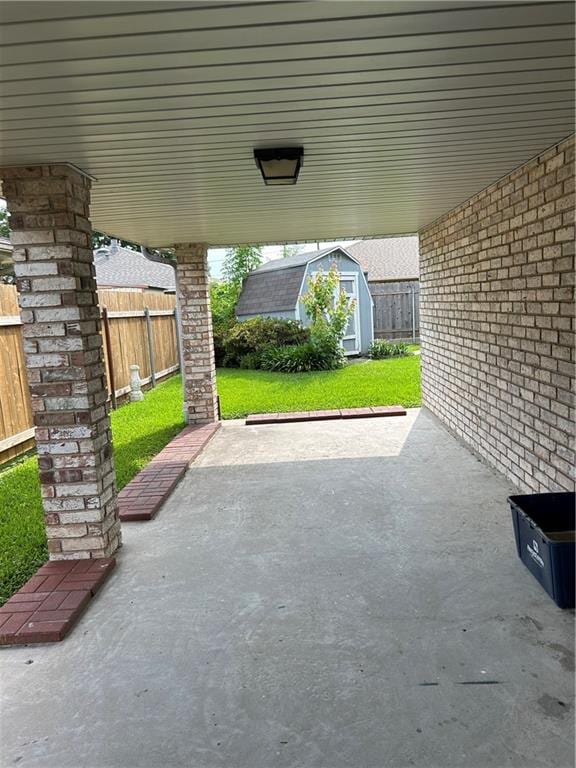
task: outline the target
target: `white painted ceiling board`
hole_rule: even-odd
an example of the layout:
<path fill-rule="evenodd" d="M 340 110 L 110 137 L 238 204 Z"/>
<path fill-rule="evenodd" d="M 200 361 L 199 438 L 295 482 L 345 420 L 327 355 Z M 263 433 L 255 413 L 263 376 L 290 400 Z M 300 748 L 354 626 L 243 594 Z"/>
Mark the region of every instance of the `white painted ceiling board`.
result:
<path fill-rule="evenodd" d="M 2 3 L 0 68 L 0 163 L 72 162 L 95 177 L 92 212 L 94 226 L 115 235 L 155 245 L 195 239 L 217 244 L 251 241 L 320 240 L 413 232 L 573 130 L 573 6 L 563 2 L 358 2 L 118 3 Z M 306 160 L 296 187 L 265 188 L 251 156 L 254 146 L 303 144 Z"/>
<path fill-rule="evenodd" d="M 377 44 L 389 50 L 404 48 L 406 40 L 418 38 L 423 47 L 442 47 L 451 43 L 453 35 L 470 44 L 483 41 L 489 29 L 493 45 L 502 41 L 533 39 L 535 28 L 542 29 L 546 37 L 562 37 L 562 24 L 565 20 L 564 8 L 558 3 L 549 3 L 544 24 L 539 7 L 524 3 L 521 17 L 516 6 L 476 8 L 472 14 L 469 8 L 458 9 L 456 5 L 443 11 L 417 13 L 412 5 L 398 14 L 386 14 L 386 3 L 374 2 L 351 7 L 349 3 L 314 3 L 315 19 L 305 12 L 310 4 L 268 5 L 268 20 L 258 18 L 264 16 L 262 7 L 251 15 L 246 7 L 241 13 L 231 7 L 221 9 L 208 23 L 199 22 L 199 12 L 194 12 L 175 29 L 165 33 L 160 26 L 162 14 L 156 16 L 157 28 L 144 33 L 138 31 L 138 17 L 132 16 L 124 34 L 118 31 L 118 18 L 107 36 L 94 37 L 92 19 L 76 25 L 76 35 L 47 41 L 39 29 L 37 37 L 31 43 L 14 42 L 10 35 L 3 36 L 3 58 L 5 66 L 41 62 L 43 66 L 72 60 L 76 65 L 82 62 L 138 57 L 145 51 L 147 56 L 164 55 L 171 50 L 177 52 L 207 52 L 216 59 L 232 54 L 242 56 L 248 51 L 276 59 L 292 52 L 292 46 L 297 46 L 304 57 L 309 46 L 322 50 L 328 45 L 338 44 L 346 52 L 358 51 L 361 46 Z M 294 21 L 275 21 L 274 17 L 287 8 L 300 18 Z M 333 13 L 347 9 L 345 19 L 331 18 Z M 362 10 L 371 11 L 365 16 L 359 16 Z M 236 23 L 230 17 L 238 16 Z"/>

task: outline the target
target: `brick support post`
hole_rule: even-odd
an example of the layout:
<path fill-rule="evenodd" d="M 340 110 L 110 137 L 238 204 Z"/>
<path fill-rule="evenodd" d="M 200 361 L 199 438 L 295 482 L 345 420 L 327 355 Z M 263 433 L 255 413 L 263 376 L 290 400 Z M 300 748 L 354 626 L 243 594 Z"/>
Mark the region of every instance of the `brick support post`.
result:
<path fill-rule="evenodd" d="M 200 424 L 217 421 L 218 417 L 215 363 L 209 289 L 209 274 L 207 260 L 207 248 L 206 244 L 188 243 L 175 244 L 177 267 L 178 300 L 180 308 L 184 398 L 184 412 L 187 423 Z"/>
<path fill-rule="evenodd" d="M 90 180 L 78 170 L 66 165 L 0 168 L 0 175 L 9 211 L 28 377 L 34 418 L 42 494 L 50 559 L 107 558 L 120 546 L 120 526 L 118 514 L 99 313 L 90 236 L 91 228 L 89 217 Z"/>

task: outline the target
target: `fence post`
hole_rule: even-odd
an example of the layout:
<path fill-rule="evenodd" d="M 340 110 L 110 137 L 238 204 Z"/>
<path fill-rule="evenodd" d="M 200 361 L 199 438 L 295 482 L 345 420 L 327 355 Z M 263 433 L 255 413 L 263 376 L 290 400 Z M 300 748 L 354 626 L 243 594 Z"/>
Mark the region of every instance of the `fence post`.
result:
<path fill-rule="evenodd" d="M 108 370 L 110 386 L 110 395 L 113 410 L 117 408 L 116 389 L 115 385 L 114 368 L 112 356 L 112 350 L 110 332 L 110 324 L 107 306 L 102 306 L 102 321 L 104 332 L 104 338 L 106 346 L 106 354 L 108 365 Z"/>
<path fill-rule="evenodd" d="M 412 339 L 414 344 L 416 341 L 416 325 L 415 302 L 415 289 L 413 285 L 411 287 L 412 321 Z"/>
<path fill-rule="evenodd" d="M 152 387 L 156 386 L 155 366 L 154 347 L 153 342 L 152 321 L 149 308 L 145 307 L 144 311 L 146 322 L 147 336 L 148 350 L 150 369 L 150 375 Z"/>

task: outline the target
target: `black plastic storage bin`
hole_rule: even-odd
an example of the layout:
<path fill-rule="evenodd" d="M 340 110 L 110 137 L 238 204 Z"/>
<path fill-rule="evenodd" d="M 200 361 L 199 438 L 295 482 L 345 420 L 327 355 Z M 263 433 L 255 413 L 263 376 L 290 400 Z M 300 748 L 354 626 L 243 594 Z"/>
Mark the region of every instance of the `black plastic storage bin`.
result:
<path fill-rule="evenodd" d="M 576 494 L 569 492 L 510 496 L 508 500 L 511 508 L 517 548 L 519 557 L 560 608 L 573 608 L 575 604 L 575 544 L 574 535 L 576 520 Z"/>

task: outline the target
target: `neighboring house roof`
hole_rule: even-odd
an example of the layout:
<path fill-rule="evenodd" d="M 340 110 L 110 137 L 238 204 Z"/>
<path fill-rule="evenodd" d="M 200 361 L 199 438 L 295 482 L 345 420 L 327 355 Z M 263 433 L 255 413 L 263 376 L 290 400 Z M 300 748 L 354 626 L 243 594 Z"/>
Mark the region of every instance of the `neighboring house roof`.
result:
<path fill-rule="evenodd" d="M 348 246 L 346 250 L 360 263 L 364 271 L 368 273 L 368 282 L 400 280 L 419 280 L 419 249 L 417 236 L 406 236 L 389 238 L 363 240 Z"/>
<path fill-rule="evenodd" d="M 135 287 L 161 289 L 171 291 L 175 291 L 175 276 L 173 267 L 167 264 L 149 260 L 142 253 L 121 247 L 108 246 L 97 249 L 94 253 L 97 285 L 103 287 Z"/>
<path fill-rule="evenodd" d="M 347 249 L 337 246 L 319 250 L 298 254 L 284 258 L 277 259 L 266 263 L 251 272 L 244 281 L 241 294 L 236 309 L 236 316 L 255 315 L 270 312 L 289 310 L 294 310 L 297 304 L 307 265 L 312 262 L 332 252 L 341 252 L 348 256 Z"/>

